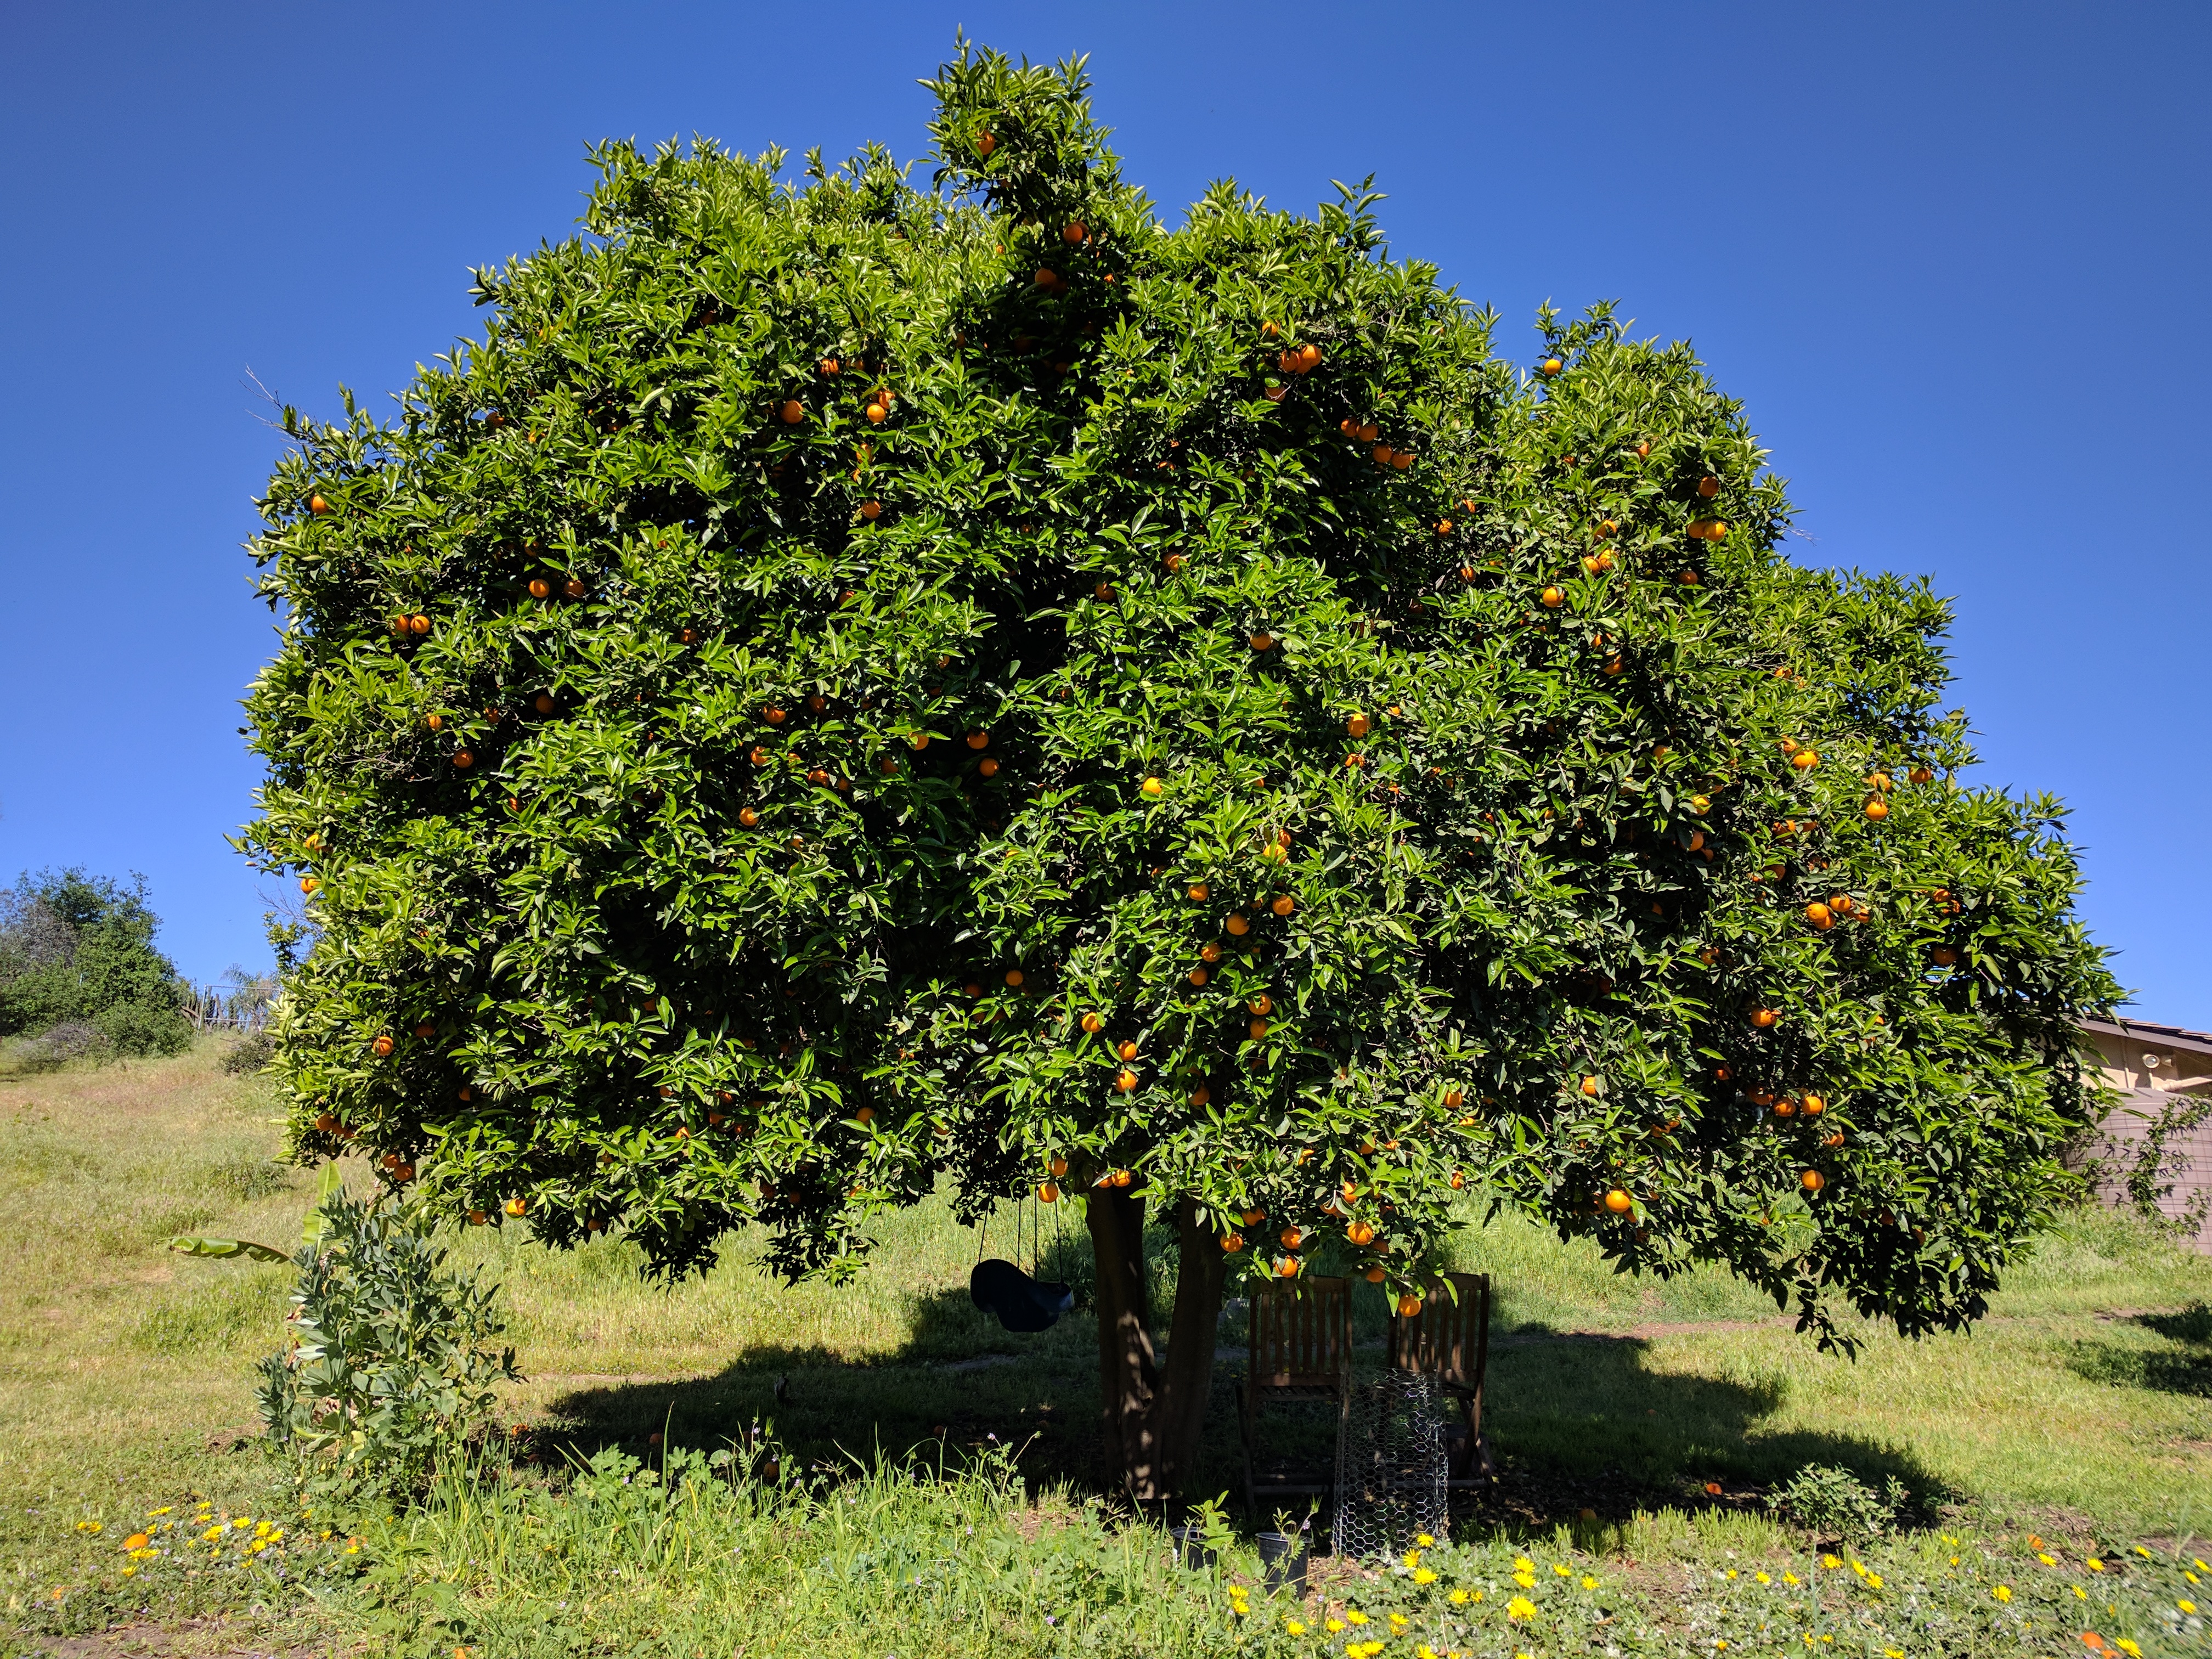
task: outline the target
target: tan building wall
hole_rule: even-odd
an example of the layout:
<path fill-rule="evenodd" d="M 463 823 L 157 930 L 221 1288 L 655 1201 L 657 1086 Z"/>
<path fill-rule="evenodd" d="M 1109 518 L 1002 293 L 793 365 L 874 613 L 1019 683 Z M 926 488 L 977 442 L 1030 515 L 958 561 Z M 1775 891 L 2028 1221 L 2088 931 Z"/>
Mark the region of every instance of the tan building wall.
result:
<path fill-rule="evenodd" d="M 2127 1203 L 2126 1176 L 2138 1162 L 2145 1137 L 2160 1120 L 2212 1093 L 2212 1035 L 2152 1023 L 2083 1021 L 2081 1048 L 2107 1085 L 2124 1097 L 2081 1154 L 2102 1166 L 2094 1190 L 2108 1202 Z M 2212 1255 L 2212 1115 L 2190 1130 L 2170 1136 L 2166 1144 L 2164 1178 L 2173 1187 L 2160 1201 L 2160 1209 L 2176 1219 L 2194 1216 L 2200 1221 L 2192 1238 L 2194 1248 Z"/>

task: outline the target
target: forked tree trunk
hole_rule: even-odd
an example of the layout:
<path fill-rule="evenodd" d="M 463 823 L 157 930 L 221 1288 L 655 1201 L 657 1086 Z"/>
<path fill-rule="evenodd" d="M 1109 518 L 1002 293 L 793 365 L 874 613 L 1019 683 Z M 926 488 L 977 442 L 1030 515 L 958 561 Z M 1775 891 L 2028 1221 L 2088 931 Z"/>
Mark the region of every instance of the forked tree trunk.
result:
<path fill-rule="evenodd" d="M 1175 1206 L 1181 1258 L 1165 1364 L 1160 1363 L 1152 1341 L 1143 1240 L 1144 1200 L 1125 1189 L 1094 1188 L 1085 1206 L 1096 1261 L 1103 1437 L 1107 1458 L 1133 1498 L 1140 1502 L 1170 1501 L 1198 1461 L 1210 1390 L 1225 1265 L 1217 1243 L 1200 1224 L 1195 1200 L 1185 1196 Z"/>

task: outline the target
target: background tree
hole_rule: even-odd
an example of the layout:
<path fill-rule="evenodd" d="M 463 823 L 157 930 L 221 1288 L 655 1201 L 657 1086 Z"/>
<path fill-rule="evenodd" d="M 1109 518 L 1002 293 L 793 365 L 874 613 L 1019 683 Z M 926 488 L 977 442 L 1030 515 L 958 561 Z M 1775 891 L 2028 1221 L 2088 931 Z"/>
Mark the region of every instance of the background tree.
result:
<path fill-rule="evenodd" d="M 1796 569 L 1777 548 L 1790 510 L 1741 416 L 1683 348 L 1626 340 L 1605 307 L 1572 325 L 1543 314 L 1544 357 L 1523 376 L 1430 265 L 1390 259 L 1364 186 L 1301 218 L 1219 185 L 1170 228 L 1119 174 L 1076 63 L 1046 70 L 966 48 L 938 74 L 933 186 L 916 191 L 882 149 L 782 184 L 783 157 L 606 146 L 581 238 L 477 276 L 490 324 L 408 390 L 396 423 L 286 422 L 300 445 L 273 478 L 258 550 L 288 633 L 248 704 L 270 777 L 249 846 L 308 890 L 322 938 L 288 985 L 277 1032 L 301 1158 L 362 1147 L 457 1212 L 520 1218 L 556 1244 L 620 1225 L 661 1273 L 705 1266 L 729 1227 L 757 1221 L 782 1272 L 851 1272 L 871 1214 L 948 1181 L 966 1212 L 1024 1189 L 1088 1194 L 1109 1452 L 1138 1496 L 1167 1494 L 1195 1452 L 1225 1275 L 1298 1276 L 1319 1239 L 1409 1298 L 1472 1188 L 1516 1203 L 1641 1271 L 1726 1261 L 1832 1341 L 1851 1309 L 1918 1331 L 1973 1319 L 2006 1259 L 2066 1188 L 2057 1152 L 2088 1111 L 2070 1020 L 2117 992 L 2069 910 L 2078 876 L 2052 804 L 1963 787 L 1964 716 L 1939 713 L 1947 608 L 1921 582 Z M 1175 1224 L 1180 1261 L 1164 1368 L 1143 1292 L 1146 1210 Z"/>
<path fill-rule="evenodd" d="M 14 889 L 0 890 L 0 1036 L 44 1032 L 63 1024 L 88 1025 L 111 1051 L 126 1054 L 174 1054 L 189 1045 L 191 1030 L 179 1008 L 184 988 L 172 963 L 152 944 L 158 921 L 148 903 L 144 878 L 133 876 L 128 887 L 74 868 L 21 875 Z"/>

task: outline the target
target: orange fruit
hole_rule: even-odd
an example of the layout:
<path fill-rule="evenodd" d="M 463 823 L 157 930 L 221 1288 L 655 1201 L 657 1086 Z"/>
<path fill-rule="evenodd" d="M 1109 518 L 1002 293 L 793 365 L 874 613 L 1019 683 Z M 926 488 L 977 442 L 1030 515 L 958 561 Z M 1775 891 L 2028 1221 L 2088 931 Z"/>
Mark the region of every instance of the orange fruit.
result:
<path fill-rule="evenodd" d="M 803 404 L 796 399 L 785 401 L 780 410 L 781 417 L 786 424 L 794 425 L 799 423 L 805 417 L 805 411 Z"/>
<path fill-rule="evenodd" d="M 1548 608 L 1557 608 L 1563 605 L 1565 597 L 1562 590 L 1556 586 L 1547 586 L 1540 596 L 1541 603 Z"/>
<path fill-rule="evenodd" d="M 1130 1170 L 1124 1169 L 1115 1170 L 1110 1178 L 1111 1183 L 1115 1188 L 1126 1189 L 1133 1184 L 1133 1176 Z"/>
<path fill-rule="evenodd" d="M 1346 1228 L 1346 1237 L 1354 1246 L 1364 1246 L 1375 1237 L 1375 1230 L 1372 1225 L 1363 1220 L 1355 1220 Z"/>
<path fill-rule="evenodd" d="M 873 521 L 878 518 L 882 511 L 881 502 L 872 499 L 862 503 L 859 510 L 861 517 L 866 520 Z"/>
<path fill-rule="evenodd" d="M 527 1204 L 525 1199 L 519 1197 L 507 1200 L 503 1207 L 505 1213 L 511 1217 L 520 1218 L 526 1212 Z"/>
<path fill-rule="evenodd" d="M 1041 1202 L 1048 1204 L 1055 1202 L 1060 1195 L 1059 1189 L 1056 1184 L 1048 1182 L 1039 1184 L 1036 1189 L 1037 1196 Z"/>
<path fill-rule="evenodd" d="M 1195 1107 L 1203 1107 L 1210 1102 L 1210 1091 L 1206 1085 L 1200 1084 L 1190 1095 L 1190 1103 Z"/>
<path fill-rule="evenodd" d="M 1209 896 L 1209 889 L 1206 884 L 1199 883 L 1191 884 L 1187 890 L 1188 898 L 1194 902 L 1204 902 Z"/>
<path fill-rule="evenodd" d="M 311 895 L 318 890 L 321 884 L 319 878 L 310 875 L 301 878 L 299 886 L 303 895 Z"/>
<path fill-rule="evenodd" d="M 1248 1023 L 1250 1037 L 1255 1041 L 1264 1038 L 1268 1032 L 1269 1024 L 1267 1020 L 1255 1018 Z"/>
<path fill-rule="evenodd" d="M 1187 562 L 1185 556 L 1178 553 L 1171 553 L 1166 556 L 1164 562 L 1164 567 L 1170 574 L 1182 571 Z"/>
<path fill-rule="evenodd" d="M 1158 776 L 1147 776 L 1141 782 L 1139 787 L 1140 793 L 1147 799 L 1157 799 L 1164 793 L 1164 785 Z"/>
<path fill-rule="evenodd" d="M 1048 1162 L 1048 1171 L 1055 1180 L 1064 1177 L 1068 1171 L 1068 1162 L 1063 1156 L 1054 1155 Z"/>
<path fill-rule="evenodd" d="M 1062 231 L 1062 240 L 1070 246 L 1079 246 L 1086 240 L 1088 236 L 1087 228 L 1082 222 L 1071 222 Z"/>
<path fill-rule="evenodd" d="M 1834 918 L 1829 907 L 1818 902 L 1806 906 L 1805 914 L 1807 921 L 1817 929 L 1826 930 L 1832 926 Z"/>
<path fill-rule="evenodd" d="M 1362 442 L 1372 444 L 1379 438 L 1379 427 L 1371 423 L 1364 423 L 1357 428 L 1353 434 Z"/>
<path fill-rule="evenodd" d="M 1271 1013 L 1273 1008 L 1272 999 L 1269 995 L 1263 994 L 1250 1000 L 1247 1005 L 1252 1015 L 1263 1017 Z"/>
<path fill-rule="evenodd" d="M 1547 375 L 1555 375 L 1562 370 L 1563 365 L 1560 359 L 1554 357 L 1545 359 L 1541 365 L 1541 372 Z"/>
<path fill-rule="evenodd" d="M 981 775 L 987 778 L 994 776 L 1000 769 L 1000 763 L 996 759 L 987 757 L 980 763 L 978 769 Z"/>
<path fill-rule="evenodd" d="M 1455 1086 L 1446 1091 L 1443 1103 L 1447 1109 L 1455 1109 L 1462 1104 L 1464 1097 L 1462 1090 Z"/>
<path fill-rule="evenodd" d="M 1802 1110 L 1807 1116 L 1820 1116 L 1826 1110 L 1826 1103 L 1823 1097 L 1816 1093 L 1808 1092 L 1802 1098 Z"/>
<path fill-rule="evenodd" d="M 1301 1263 L 1297 1258 L 1286 1256 L 1279 1260 L 1276 1267 L 1277 1276 L 1285 1279 L 1296 1278 L 1301 1270 Z"/>
<path fill-rule="evenodd" d="M 1465 1171 L 1455 1170 L 1449 1179 L 1449 1184 L 1455 1189 L 1463 1189 L 1466 1184 Z"/>
<path fill-rule="evenodd" d="M 977 730 L 968 734 L 966 740 L 968 746 L 974 750 L 981 750 L 988 746 L 989 739 L 988 731 Z"/>
<path fill-rule="evenodd" d="M 1115 1047 L 1115 1052 L 1118 1057 L 1125 1061 L 1133 1060 L 1137 1057 L 1139 1051 L 1139 1045 L 1133 1040 L 1124 1040 Z"/>
<path fill-rule="evenodd" d="M 988 159 L 996 148 L 996 140 L 991 133 L 986 131 L 979 136 L 975 142 L 975 149 L 979 156 Z"/>
<path fill-rule="evenodd" d="M 1246 1244 L 1241 1234 L 1231 1233 L 1221 1237 L 1220 1244 L 1223 1251 L 1227 1254 L 1233 1254 L 1242 1251 Z"/>
<path fill-rule="evenodd" d="M 1796 1103 L 1787 1096 L 1776 1099 L 1772 1107 L 1777 1116 L 1786 1118 L 1794 1115 L 1796 1110 Z"/>
<path fill-rule="evenodd" d="M 1264 630 L 1252 634 L 1249 640 L 1250 647 L 1255 652 L 1265 652 L 1272 648 L 1274 643 L 1273 636 Z"/>
<path fill-rule="evenodd" d="M 552 590 L 550 583 L 544 579 L 532 579 L 528 585 L 528 591 L 532 597 L 541 599 L 550 597 Z"/>
<path fill-rule="evenodd" d="M 1819 1193 L 1826 1184 L 1824 1176 L 1818 1170 L 1806 1170 L 1800 1176 L 1800 1186 L 1808 1194 Z"/>
<path fill-rule="evenodd" d="M 927 748 L 931 739 L 928 733 L 913 733 L 908 739 L 910 747 L 918 751 Z"/>
<path fill-rule="evenodd" d="M 1931 781 L 1934 775 L 1932 769 L 1923 765 L 1916 766 L 1909 772 L 1908 776 L 1910 781 L 1916 784 L 1923 784 Z"/>
<path fill-rule="evenodd" d="M 1596 534 L 1601 538 L 1610 538 L 1618 532 L 1619 526 L 1617 521 L 1608 519 L 1600 521 L 1596 528 Z"/>
<path fill-rule="evenodd" d="M 465 769 L 472 766 L 474 759 L 472 751 L 464 749 L 456 752 L 453 758 L 453 763 L 455 767 Z"/>
<path fill-rule="evenodd" d="M 1881 797 L 1876 796 L 1868 799 L 1863 809 L 1864 814 L 1869 820 L 1881 821 L 1889 815 L 1889 805 Z"/>
<path fill-rule="evenodd" d="M 1272 338 L 1279 337 L 1280 331 L 1278 325 L 1271 321 L 1263 321 L 1261 331 L 1264 337 Z"/>
<path fill-rule="evenodd" d="M 1291 896 L 1285 895 L 1276 897 L 1272 902 L 1270 908 L 1273 913 L 1279 916 L 1285 916 L 1292 913 L 1295 908 L 1295 901 Z"/>
<path fill-rule="evenodd" d="M 1419 1297 L 1408 1293 L 1400 1296 L 1396 1305 L 1398 1316 L 1404 1319 L 1409 1319 L 1418 1316 L 1421 1310 L 1422 1304 Z"/>
<path fill-rule="evenodd" d="M 1633 1200 L 1631 1195 L 1623 1189 L 1616 1188 L 1605 1194 L 1604 1201 L 1607 1209 L 1615 1214 L 1626 1214 L 1633 1208 Z"/>
<path fill-rule="evenodd" d="M 1370 728 L 1370 718 L 1363 713 L 1354 713 L 1346 720 L 1346 729 L 1350 737 L 1358 738 L 1364 736 Z"/>
<path fill-rule="evenodd" d="M 1770 1008 L 1758 1007 L 1752 1011 L 1749 1017 L 1751 1024 L 1758 1029 L 1765 1030 L 1772 1028 L 1779 1019 L 1778 1012 Z"/>
<path fill-rule="evenodd" d="M 1720 482 L 1716 476 L 1707 475 L 1700 478 L 1697 487 L 1697 492 L 1701 498 L 1709 500 L 1716 497 L 1719 490 Z"/>
<path fill-rule="evenodd" d="M 1955 949 L 1947 946 L 1937 946 L 1930 953 L 1930 959 L 1934 965 L 1940 967 L 1948 967 L 1955 964 L 1959 958 L 1959 953 Z"/>
<path fill-rule="evenodd" d="M 1210 942 L 1202 947 L 1200 953 L 1202 960 L 1208 963 L 1218 963 L 1223 952 L 1223 947 L 1217 942 Z"/>
<path fill-rule="evenodd" d="M 1639 459 L 1648 458 L 1651 447 L 1648 441 L 1638 442 L 1634 447 L 1634 452 Z"/>
<path fill-rule="evenodd" d="M 1007 969 L 1004 975 L 1005 983 L 1011 988 L 1019 988 L 1024 981 L 1024 970 L 1015 968 Z"/>
<path fill-rule="evenodd" d="M 1819 757 L 1816 752 L 1809 749 L 1800 749 L 1791 758 L 1790 764 L 1796 769 L 1803 771 L 1811 769 L 1819 764 Z"/>
<path fill-rule="evenodd" d="M 310 513 L 318 516 L 325 515 L 331 512 L 331 507 L 325 498 L 319 494 L 313 494 L 310 497 L 307 504 Z"/>
<path fill-rule="evenodd" d="M 472 1209 L 469 1213 L 468 1219 L 471 1225 L 484 1225 L 488 1219 L 487 1212 L 480 1209 Z"/>
<path fill-rule="evenodd" d="M 1227 918 L 1225 924 L 1227 931 L 1232 934 L 1241 936 L 1249 931 L 1249 921 L 1241 913 L 1234 913 Z"/>
<path fill-rule="evenodd" d="M 1584 1097 L 1595 1097 L 1600 1093 L 1600 1085 L 1598 1079 L 1594 1076 L 1585 1076 L 1580 1080 L 1580 1091 Z"/>
<path fill-rule="evenodd" d="M 1187 976 L 1189 983 L 1195 987 L 1201 987 L 1207 982 L 1209 976 L 1208 971 L 1204 966 L 1196 966 L 1190 969 Z"/>
<path fill-rule="evenodd" d="M 1286 1250 L 1297 1250 L 1301 1246 L 1304 1236 L 1301 1230 L 1295 1224 L 1285 1226 L 1279 1236 L 1281 1244 Z"/>
<path fill-rule="evenodd" d="M 840 373 L 840 363 L 836 358 L 824 358 L 818 362 L 817 368 L 819 373 L 824 375 L 835 375 Z"/>
<path fill-rule="evenodd" d="M 372 1050 L 379 1057 L 385 1057 L 391 1054 L 394 1047 L 393 1039 L 388 1035 L 379 1035 L 372 1042 Z"/>
<path fill-rule="evenodd" d="M 885 405 L 880 402 L 872 401 L 864 408 L 864 417 L 872 423 L 879 424 L 887 418 L 888 410 Z"/>
<path fill-rule="evenodd" d="M 1117 1091 L 1125 1093 L 1133 1091 L 1139 1081 L 1135 1073 L 1124 1068 L 1116 1074 L 1115 1087 Z"/>

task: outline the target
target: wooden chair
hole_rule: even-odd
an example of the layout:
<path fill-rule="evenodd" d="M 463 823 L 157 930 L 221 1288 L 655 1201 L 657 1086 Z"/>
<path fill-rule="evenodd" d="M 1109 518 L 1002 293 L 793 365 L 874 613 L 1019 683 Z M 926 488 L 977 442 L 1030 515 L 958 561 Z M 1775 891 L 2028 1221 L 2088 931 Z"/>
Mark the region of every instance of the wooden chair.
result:
<path fill-rule="evenodd" d="M 1322 1471 L 1286 1463 L 1256 1468 L 1259 1413 L 1271 1402 L 1303 1401 L 1334 1404 L 1340 1435 L 1350 1399 L 1352 1352 L 1350 1280 L 1339 1278 L 1317 1278 L 1292 1282 L 1273 1282 L 1255 1290 L 1249 1299 L 1249 1369 L 1238 1389 L 1247 1514 L 1255 1525 L 1267 1517 L 1260 1507 L 1261 1498 L 1332 1496 L 1334 1486 L 1334 1441 Z"/>
<path fill-rule="evenodd" d="M 1431 1377 L 1461 1405 L 1465 1425 L 1447 1428 L 1450 1486 L 1462 1488 L 1486 1487 L 1496 1477 L 1481 1420 L 1492 1298 L 1489 1276 L 1454 1272 L 1430 1280 L 1419 1312 L 1407 1318 L 1392 1314 L 1389 1342 L 1389 1363 L 1394 1368 Z"/>

